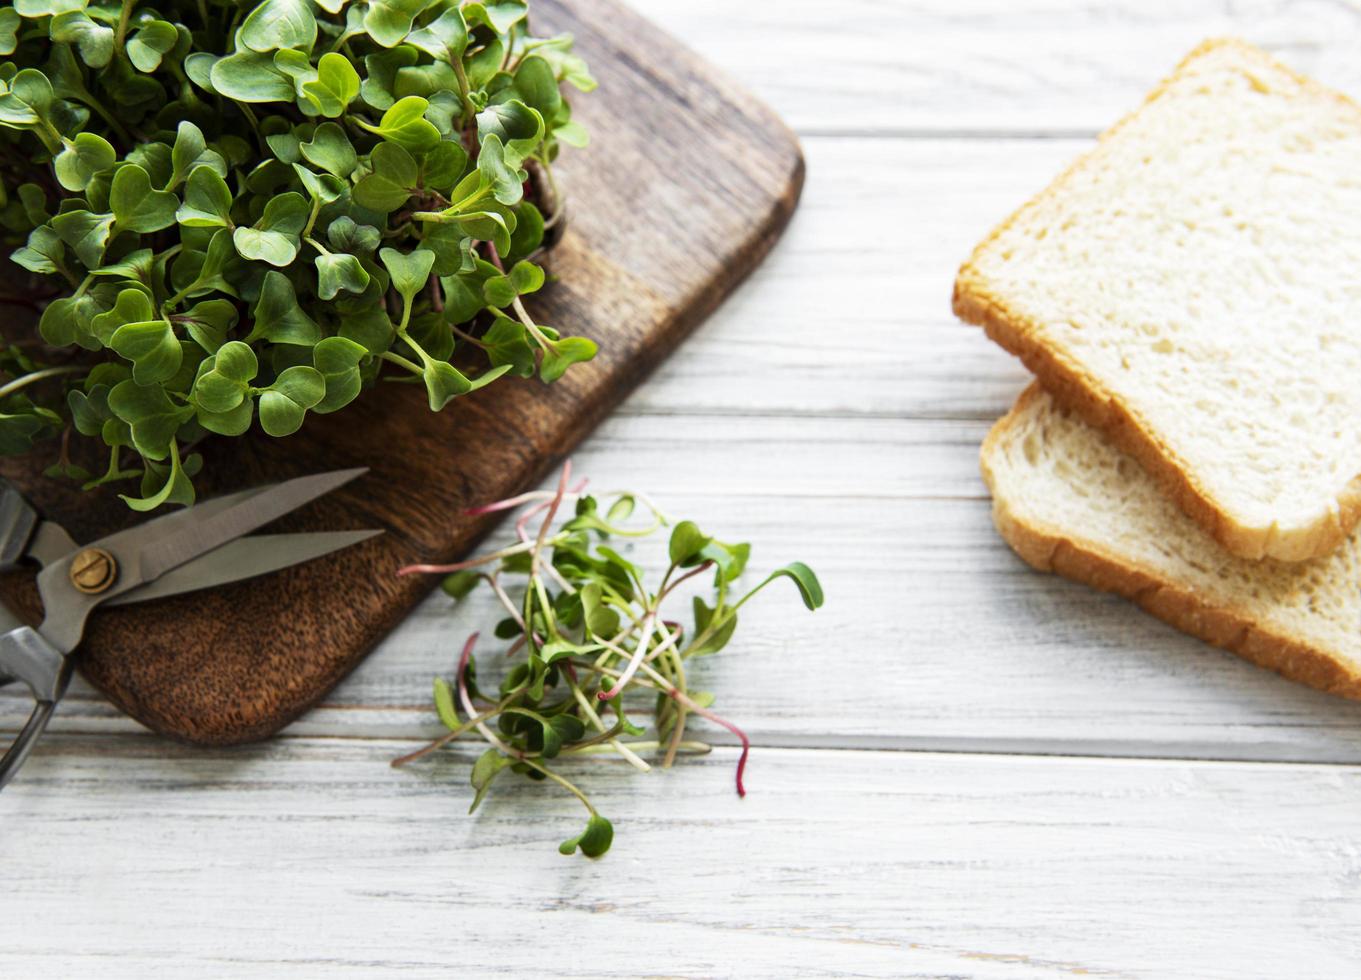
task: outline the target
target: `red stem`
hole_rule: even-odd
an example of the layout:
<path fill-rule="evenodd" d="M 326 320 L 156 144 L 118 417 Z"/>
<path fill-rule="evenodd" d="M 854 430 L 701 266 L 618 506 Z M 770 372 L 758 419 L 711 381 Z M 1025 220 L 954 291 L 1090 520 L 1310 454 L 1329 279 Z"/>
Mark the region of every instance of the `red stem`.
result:
<path fill-rule="evenodd" d="M 743 778 L 750 749 L 750 742 L 748 737 L 739 727 L 716 714 L 700 706 L 673 686 L 668 693 L 675 700 L 683 702 L 689 710 L 725 728 L 740 740 L 742 747 L 736 770 L 736 786 L 739 797 L 745 797 Z"/>

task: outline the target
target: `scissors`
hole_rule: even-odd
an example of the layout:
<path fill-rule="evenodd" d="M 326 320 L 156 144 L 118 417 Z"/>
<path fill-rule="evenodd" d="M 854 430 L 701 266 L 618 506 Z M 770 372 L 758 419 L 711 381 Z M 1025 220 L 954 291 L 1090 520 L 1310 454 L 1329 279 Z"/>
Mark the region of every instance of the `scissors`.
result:
<path fill-rule="evenodd" d="M 15 681 L 25 684 L 35 699 L 34 711 L 0 761 L 0 790 L 13 778 L 45 729 L 71 678 L 73 653 L 80 641 L 89 615 L 99 607 L 139 602 L 227 584 L 313 560 L 381 533 L 373 530 L 259 535 L 245 535 L 368 472 L 363 467 L 307 476 L 221 496 L 79 546 L 59 524 L 44 519 L 15 488 L 0 479 L 0 571 L 14 570 L 27 558 L 42 566 L 36 581 L 45 612 L 41 626 L 27 626 L 0 601 L 0 687 Z"/>

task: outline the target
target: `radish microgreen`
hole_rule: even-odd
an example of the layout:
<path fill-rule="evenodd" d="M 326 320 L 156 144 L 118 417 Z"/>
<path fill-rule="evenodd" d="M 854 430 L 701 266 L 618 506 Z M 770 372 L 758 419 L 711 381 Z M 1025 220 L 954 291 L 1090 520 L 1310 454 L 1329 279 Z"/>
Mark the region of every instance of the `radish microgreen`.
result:
<path fill-rule="evenodd" d="M 506 614 L 493 631 L 510 665 L 495 690 L 479 688 L 475 652 L 479 634 L 466 638 L 452 679 L 435 678 L 434 706 L 448 733 L 393 763 L 402 766 L 474 733 L 488 745 L 471 771 L 475 812 L 499 774 L 507 770 L 537 781 L 551 781 L 577 798 L 590 814 L 583 833 L 561 843 L 561 853 L 599 857 L 610 848 L 614 829 L 582 789 L 559 771 L 558 764 L 592 757 L 617 756 L 644 773 L 653 768 L 644 756 L 658 756 L 665 769 L 681 754 L 709 752 L 710 745 L 688 737 L 694 715 L 729 730 L 742 746 L 736 770 L 736 793 L 745 796 L 744 775 L 750 744 L 743 730 L 711 711 L 712 695 L 692 688 L 688 668 L 694 658 L 715 654 L 731 641 L 742 606 L 779 578 L 790 578 L 810 611 L 823 605 L 823 591 L 811 568 L 797 561 L 778 569 L 744 592 L 737 588 L 750 559 L 750 545 L 723 543 L 687 520 L 670 527 L 664 569 L 656 586 L 649 587 L 644 570 L 607 542 L 655 537 L 670 525 L 660 511 L 640 494 L 615 493 L 607 504 L 584 493 L 585 481 L 572 485 L 568 462 L 554 491 L 528 493 L 469 511 L 475 515 L 524 508 L 514 525 L 516 544 L 452 565 L 414 565 L 398 574 L 442 574 L 444 590 L 457 600 L 482 585 L 493 593 Z M 687 627 L 671 611 L 683 594 L 690 594 L 691 625 Z M 641 523 L 633 517 L 636 508 L 648 515 Z"/>
<path fill-rule="evenodd" d="M 328 0 L 31 1 L 0 9 L 0 237 L 12 262 L 0 300 L 39 313 L 39 334 L 22 355 L 0 356 L 0 452 L 25 452 L 42 436 L 62 433 L 59 473 L 91 486 L 141 477 L 141 493 L 125 497 L 137 510 L 193 501 L 198 455 L 187 451 L 210 433 L 233 438 L 256 426 L 272 437 L 294 433 L 310 415 L 339 411 L 382 377 L 423 385 L 432 411 L 508 373 L 550 382 L 596 353 L 595 343 L 534 322 L 522 301 L 546 281 L 537 260 L 564 212 L 552 168 L 561 146 L 584 144 L 561 85 L 588 92 L 596 85 L 568 35 L 538 38 L 530 32 L 528 0 Z M 98 475 L 71 461 L 72 436 L 101 445 L 109 463 Z"/>

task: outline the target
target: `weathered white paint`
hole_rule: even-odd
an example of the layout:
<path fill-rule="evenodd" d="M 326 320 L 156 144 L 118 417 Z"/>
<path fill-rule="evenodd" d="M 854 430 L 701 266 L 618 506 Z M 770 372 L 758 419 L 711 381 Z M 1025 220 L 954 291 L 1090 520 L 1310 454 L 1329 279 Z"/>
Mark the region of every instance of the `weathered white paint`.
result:
<path fill-rule="evenodd" d="M 573 768 L 618 829 L 615 850 L 601 863 L 559 857 L 555 843 L 577 832 L 584 811 L 570 798 L 511 781 L 473 818 L 466 817 L 468 751 L 410 771 L 393 771 L 386 761 L 410 744 L 367 739 L 288 740 L 236 752 L 168 748 L 145 738 L 55 739 L 40 751 L 29 777 L 0 797 L 0 863 L 5 869 L 0 975 L 303 977 L 658 976 L 1068 977 L 1354 977 L 1361 961 L 1361 835 L 1356 818 L 1361 772 L 1358 768 L 794 750 L 759 750 L 750 764 L 747 799 L 733 795 L 731 750 L 644 778 L 615 763 Z"/>

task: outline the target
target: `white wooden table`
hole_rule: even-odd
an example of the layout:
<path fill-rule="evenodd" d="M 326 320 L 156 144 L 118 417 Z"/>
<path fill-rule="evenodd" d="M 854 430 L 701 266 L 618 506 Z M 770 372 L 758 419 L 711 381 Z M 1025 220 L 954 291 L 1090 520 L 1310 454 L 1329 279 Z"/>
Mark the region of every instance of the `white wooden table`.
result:
<path fill-rule="evenodd" d="M 732 749 L 646 778 L 609 763 L 585 776 L 618 829 L 613 852 L 597 864 L 554 851 L 581 821 L 572 800 L 509 781 L 470 819 L 466 749 L 427 766 L 394 772 L 387 761 L 440 730 L 428 702 L 429 681 L 490 608 L 432 599 L 319 708 L 271 744 L 230 751 L 190 750 L 139 730 L 79 684 L 23 777 L 0 798 L 0 977 L 216 977 L 735 976 L 1200 977 L 1354 977 L 1361 973 L 1361 707 L 1291 685 L 1168 629 L 1122 602 L 1025 569 L 993 532 L 975 458 L 983 433 L 1026 382 L 1021 368 L 948 312 L 952 272 L 976 239 L 1082 149 L 1204 36 L 1238 33 L 1331 82 L 1361 92 L 1361 12 L 1338 0 L 915 0 L 638 0 L 641 7 L 774 104 L 803 136 L 810 170 L 803 206 L 767 265 L 578 453 L 575 462 L 600 485 L 639 485 L 708 528 L 754 541 L 760 567 L 800 557 L 821 572 L 829 605 L 808 616 L 789 593 L 757 604 L 732 647 L 703 667 L 703 684 L 755 738 L 745 801 L 732 794 Z M 18 702 L 0 698 L 0 724 L 14 727 Z"/>

